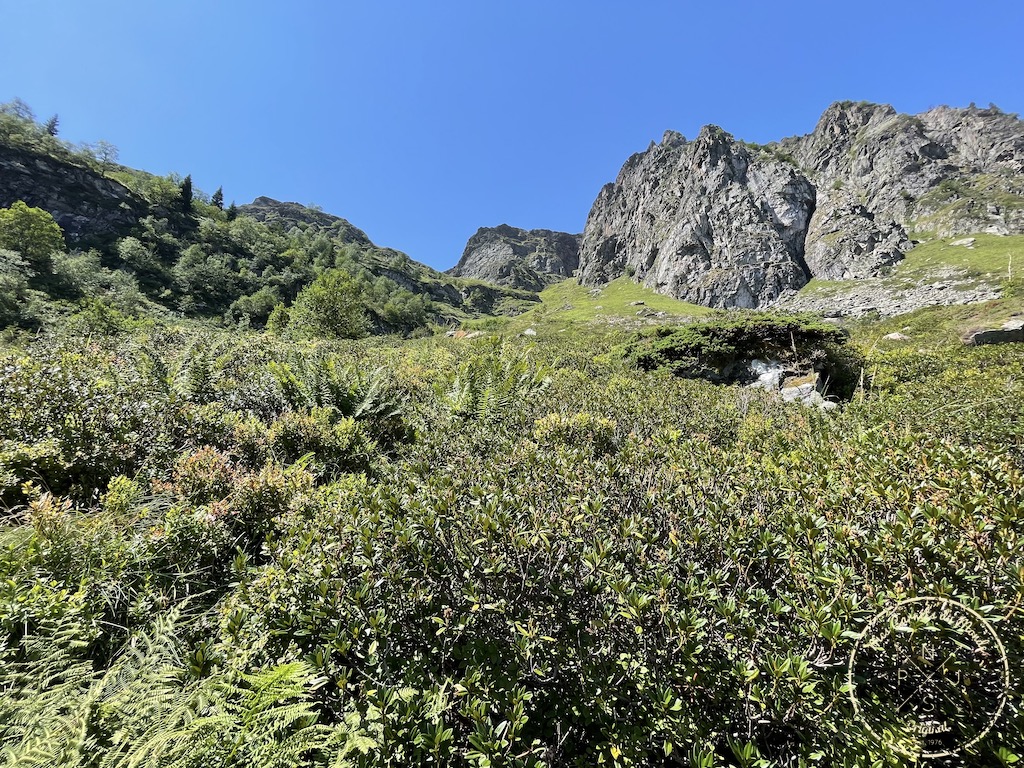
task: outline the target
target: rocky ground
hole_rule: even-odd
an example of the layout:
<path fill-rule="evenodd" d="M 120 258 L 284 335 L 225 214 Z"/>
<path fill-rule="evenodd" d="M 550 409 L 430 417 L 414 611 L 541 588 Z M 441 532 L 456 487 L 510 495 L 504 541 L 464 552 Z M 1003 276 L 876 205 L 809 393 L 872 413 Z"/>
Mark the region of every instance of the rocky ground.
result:
<path fill-rule="evenodd" d="M 790 291 L 780 296 L 771 306 L 780 309 L 818 312 L 827 317 L 856 317 L 874 313 L 886 317 L 907 313 L 929 306 L 979 303 L 999 298 L 1001 291 L 996 287 L 963 280 L 962 274 L 952 271 L 910 285 L 883 278 L 872 278 L 828 284 L 817 290 Z"/>

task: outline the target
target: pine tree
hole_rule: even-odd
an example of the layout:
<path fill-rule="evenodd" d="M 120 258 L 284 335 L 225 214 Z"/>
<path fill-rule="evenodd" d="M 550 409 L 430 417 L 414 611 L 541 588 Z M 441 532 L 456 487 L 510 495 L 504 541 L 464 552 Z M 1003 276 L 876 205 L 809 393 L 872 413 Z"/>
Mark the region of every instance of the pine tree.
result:
<path fill-rule="evenodd" d="M 192 209 L 193 195 L 193 187 L 191 175 L 187 175 L 182 182 L 180 186 L 180 202 L 182 210 L 186 213 L 190 213 Z"/>
<path fill-rule="evenodd" d="M 232 221 L 236 219 L 238 214 L 238 210 L 236 205 L 233 200 L 227 210 L 227 221 Z"/>
<path fill-rule="evenodd" d="M 224 198 L 223 191 L 222 187 L 218 187 L 211 197 L 211 204 L 217 208 L 223 210 L 224 204 Z"/>
<path fill-rule="evenodd" d="M 59 118 L 57 114 L 55 114 L 48 119 L 44 125 L 44 127 L 48 135 L 53 136 L 58 136 Z"/>

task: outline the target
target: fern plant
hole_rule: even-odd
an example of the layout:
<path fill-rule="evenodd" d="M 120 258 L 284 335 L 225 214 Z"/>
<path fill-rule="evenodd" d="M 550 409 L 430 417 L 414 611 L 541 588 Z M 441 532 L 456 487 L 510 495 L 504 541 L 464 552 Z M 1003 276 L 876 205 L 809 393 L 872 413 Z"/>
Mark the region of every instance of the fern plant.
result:
<path fill-rule="evenodd" d="M 498 346 L 488 354 L 473 356 L 460 365 L 448 388 L 439 393 L 442 401 L 460 418 L 488 420 L 506 411 L 511 407 L 533 399 L 540 395 L 550 384 L 550 369 L 532 360 L 528 355 L 505 351 Z"/>
<path fill-rule="evenodd" d="M 354 749 L 365 751 L 373 744 L 349 722 L 337 728 L 322 724 L 310 696 L 324 680 L 314 678 L 306 664 L 295 662 L 248 673 L 220 672 L 197 678 L 177 633 L 182 612 L 174 610 L 156 622 L 150 633 L 136 637 L 104 672 L 96 672 L 84 656 L 83 627 L 70 625 L 26 638 L 16 653 L 9 650 L 0 671 L 0 761 L 10 766 L 97 766 L 101 768 L 211 768 L 215 766 L 255 766 L 279 768 L 323 764 L 333 757 L 335 766 L 345 765 L 344 756 Z"/>
<path fill-rule="evenodd" d="M 332 355 L 293 355 L 286 362 L 270 361 L 268 366 L 284 402 L 291 409 L 318 407 L 335 408 L 342 416 L 357 419 L 389 419 L 400 415 L 404 399 L 390 387 L 387 373 L 382 367 L 362 372 L 349 362 L 343 363 Z"/>

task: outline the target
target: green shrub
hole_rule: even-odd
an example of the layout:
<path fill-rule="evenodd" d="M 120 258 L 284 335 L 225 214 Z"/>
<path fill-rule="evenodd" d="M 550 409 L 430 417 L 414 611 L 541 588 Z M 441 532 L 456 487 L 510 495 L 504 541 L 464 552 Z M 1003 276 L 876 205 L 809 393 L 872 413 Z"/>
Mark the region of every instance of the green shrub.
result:
<path fill-rule="evenodd" d="M 374 444 L 366 437 L 361 425 L 352 418 L 340 416 L 336 409 L 325 407 L 314 407 L 304 412 L 287 411 L 270 426 L 267 436 L 270 451 L 277 461 L 287 464 L 293 463 L 309 454 L 314 465 L 329 475 L 344 471 L 362 471 L 368 469 L 371 456 L 375 449 Z"/>
<path fill-rule="evenodd" d="M 866 352 L 874 384 L 834 413 L 789 407 L 767 393 L 637 370 L 596 336 L 471 341 L 442 338 L 298 345 L 267 336 L 157 327 L 127 336 L 27 340 L 0 361 L 0 476 L 12 498 L 0 522 L 0 746 L 17 760 L 35 753 L 56 764 L 220 764 L 530 766 L 717 764 L 901 765 L 907 762 L 868 734 L 845 689 L 851 649 L 870 618 L 899 599 L 937 594 L 969 606 L 993 620 L 1014 670 L 1024 664 L 1020 558 L 1024 488 L 1024 352 L 1014 346 L 906 348 Z M 794 344 L 777 328 L 750 324 L 681 337 L 659 350 L 675 330 L 633 339 L 635 354 L 659 354 L 666 367 L 689 357 L 709 366 Z M 1022 682 L 1013 678 L 1001 723 L 961 762 L 982 767 L 1022 753 Z M 394 412 L 415 438 L 383 445 Z M 844 341 L 817 337 L 797 351 L 811 361 L 818 344 Z"/>
<path fill-rule="evenodd" d="M 198 505 L 225 499 L 232 491 L 238 480 L 237 474 L 227 456 L 213 448 L 206 446 L 194 453 L 182 456 L 175 465 L 172 476 L 173 489 L 176 495 Z"/>
<path fill-rule="evenodd" d="M 755 359 L 773 359 L 825 372 L 831 381 L 834 392 L 847 397 L 852 393 L 861 377 L 864 362 L 858 352 L 846 345 L 848 334 L 843 328 L 812 316 L 757 312 L 730 312 L 680 327 L 662 327 L 642 332 L 625 347 L 624 356 L 630 363 L 643 370 L 667 371 L 681 377 L 728 381 L 741 377 L 743 365 Z"/>
<path fill-rule="evenodd" d="M 548 447 L 563 445 L 573 447 L 588 447 L 597 455 L 614 452 L 616 444 L 615 432 L 616 426 L 614 421 L 587 413 L 576 413 L 571 415 L 551 414 L 535 421 L 532 437 L 540 444 Z"/>

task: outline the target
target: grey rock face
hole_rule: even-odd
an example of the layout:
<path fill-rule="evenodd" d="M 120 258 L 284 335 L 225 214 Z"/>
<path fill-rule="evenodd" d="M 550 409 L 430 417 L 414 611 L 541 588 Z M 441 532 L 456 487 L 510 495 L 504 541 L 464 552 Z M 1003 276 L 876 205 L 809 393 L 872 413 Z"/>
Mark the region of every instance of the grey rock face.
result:
<path fill-rule="evenodd" d="M 573 275 L 579 264 L 580 236 L 546 230 L 524 230 L 506 225 L 491 228 L 480 228 L 469 240 L 459 262 L 449 273 L 454 276 L 475 278 L 503 286 L 533 291 L 542 290 L 544 286 Z"/>
<path fill-rule="evenodd" d="M 801 287 L 809 278 L 803 259 L 803 239 L 814 205 L 814 186 L 791 165 L 780 159 L 755 157 L 721 129 L 707 126 L 692 143 L 675 133 L 668 132 L 661 143 L 627 161 L 615 183 L 605 186 L 591 210 L 581 244 L 580 277 L 585 284 L 601 284 L 627 271 L 652 289 L 684 300 L 713 307 L 756 307 L 771 301 L 787 289 Z"/>
<path fill-rule="evenodd" d="M 878 217 L 842 190 L 831 190 L 819 194 L 819 206 L 811 220 L 806 236 L 804 257 L 810 273 L 815 277 L 832 280 L 869 277 L 877 275 L 886 268 L 899 262 L 911 247 L 911 243 L 903 226 L 883 216 Z"/>
<path fill-rule="evenodd" d="M 600 190 L 585 227 L 580 258 L 580 281 L 595 286 L 627 273 L 657 291 L 711 307 L 751 307 L 772 304 L 815 277 L 831 280 L 876 278 L 898 263 L 912 246 L 908 231 L 927 231 L 945 237 L 981 232 L 1024 234 L 1024 121 L 995 109 L 939 107 L 917 116 L 903 115 L 886 105 L 840 102 L 828 107 L 812 133 L 759 148 L 738 143 L 718 128 L 708 127 L 693 142 L 670 130 L 660 143 L 628 159 L 615 182 Z"/>
<path fill-rule="evenodd" d="M 145 203 L 117 181 L 107 178 L 85 167 L 60 161 L 50 157 L 0 145 L 0 207 L 7 207 L 19 200 L 49 212 L 61 227 L 70 245 L 83 244 L 92 239 L 103 238 L 127 233 L 145 213 Z"/>
<path fill-rule="evenodd" d="M 811 135 L 782 141 L 780 145 L 792 154 L 819 189 L 816 218 L 834 218 L 832 202 L 819 194 L 821 190 L 842 190 L 846 199 L 857 199 L 882 229 L 916 226 L 944 237 L 981 231 L 1006 234 L 1024 231 L 1024 181 L 1020 178 L 1024 160 L 1024 124 L 1015 116 L 992 109 L 938 107 L 915 117 L 898 113 L 888 105 L 842 102 L 829 106 Z"/>

